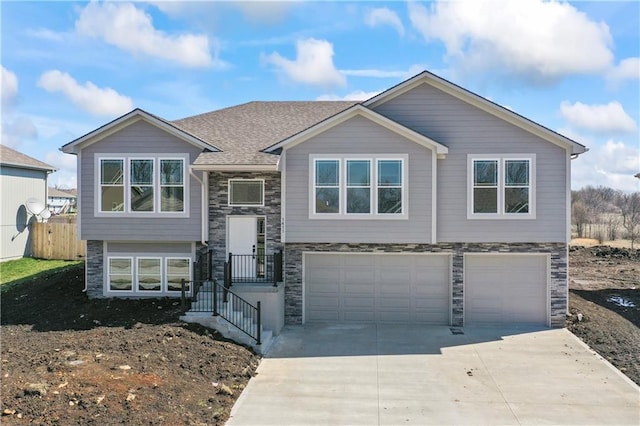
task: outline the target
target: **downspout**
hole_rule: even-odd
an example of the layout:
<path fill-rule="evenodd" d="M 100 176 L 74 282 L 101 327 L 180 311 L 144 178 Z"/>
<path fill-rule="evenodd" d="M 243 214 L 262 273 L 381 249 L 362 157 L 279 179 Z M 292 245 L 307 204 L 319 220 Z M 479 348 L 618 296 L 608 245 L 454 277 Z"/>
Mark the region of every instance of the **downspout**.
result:
<path fill-rule="evenodd" d="M 192 167 L 189 167 L 189 172 L 190 176 L 194 178 L 201 186 L 201 196 L 202 200 L 201 205 L 201 244 L 207 246 L 207 220 L 208 212 L 207 207 L 208 179 L 206 178 L 207 172 L 203 170 L 203 178 L 201 179 L 195 174 Z"/>

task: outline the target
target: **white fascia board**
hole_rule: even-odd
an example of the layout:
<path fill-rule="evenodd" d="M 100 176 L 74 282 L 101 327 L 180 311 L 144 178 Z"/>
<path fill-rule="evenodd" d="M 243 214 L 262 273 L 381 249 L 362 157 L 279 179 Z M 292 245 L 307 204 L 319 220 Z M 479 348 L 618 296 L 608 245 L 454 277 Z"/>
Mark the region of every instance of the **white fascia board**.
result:
<path fill-rule="evenodd" d="M 211 165 L 201 164 L 195 164 L 190 166 L 193 170 L 210 171 L 236 171 L 240 172 L 245 171 L 249 172 L 252 171 L 258 171 L 269 172 L 278 171 L 278 164 L 215 164 Z"/>
<path fill-rule="evenodd" d="M 389 90 L 378 95 L 362 103 L 367 107 L 374 108 L 386 102 L 423 84 L 427 84 L 482 110 L 506 121 L 549 142 L 565 148 L 570 145 L 573 155 L 578 155 L 587 152 L 588 148 L 527 118 L 482 97 L 435 75 L 425 71 L 411 78 Z"/>
<path fill-rule="evenodd" d="M 60 151 L 70 154 L 77 154 L 80 149 L 97 142 L 105 138 L 130 125 L 142 120 L 163 130 L 170 134 L 193 145 L 203 149 L 209 149 L 213 148 L 219 151 L 219 149 L 188 133 L 140 109 L 136 109 L 128 113 L 61 147 Z"/>
<path fill-rule="evenodd" d="M 311 138 L 320 134 L 358 115 L 368 119 L 414 142 L 434 151 L 439 157 L 448 154 L 448 148 L 438 142 L 381 115 L 359 104 L 357 104 L 352 107 L 295 135 L 288 138 L 275 145 L 268 148 L 265 152 L 271 152 L 279 148 L 288 149 L 304 142 Z"/>

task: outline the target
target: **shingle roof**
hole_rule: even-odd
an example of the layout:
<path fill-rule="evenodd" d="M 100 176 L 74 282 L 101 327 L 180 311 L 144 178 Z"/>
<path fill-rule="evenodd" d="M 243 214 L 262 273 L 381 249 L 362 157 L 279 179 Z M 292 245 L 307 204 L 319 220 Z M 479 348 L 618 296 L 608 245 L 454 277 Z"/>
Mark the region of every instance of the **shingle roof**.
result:
<path fill-rule="evenodd" d="M 50 187 L 48 189 L 48 196 L 50 197 L 67 198 L 77 198 L 76 191 L 77 190 L 61 190 L 56 188 Z"/>
<path fill-rule="evenodd" d="M 352 106 L 358 102 L 338 101 L 296 101 L 292 102 L 251 102 L 207 113 L 181 119 L 171 122 L 177 126 L 197 136 L 208 143 L 222 150 L 222 152 L 204 152 L 195 160 L 194 165 L 230 165 L 235 164 L 270 165 L 277 164 L 278 156 L 261 152 L 262 150 L 306 129 Z"/>
<path fill-rule="evenodd" d="M 55 167 L 35 159 L 31 157 L 10 148 L 4 145 L 0 145 L 0 164 L 9 165 L 24 168 L 55 171 Z"/>

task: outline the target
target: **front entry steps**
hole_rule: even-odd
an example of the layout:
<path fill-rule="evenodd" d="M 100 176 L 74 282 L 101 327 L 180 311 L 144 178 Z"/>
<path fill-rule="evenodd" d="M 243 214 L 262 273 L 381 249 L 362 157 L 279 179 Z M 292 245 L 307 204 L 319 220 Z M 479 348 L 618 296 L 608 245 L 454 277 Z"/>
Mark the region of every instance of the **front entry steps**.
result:
<path fill-rule="evenodd" d="M 211 288 L 203 287 L 198 294 L 198 300 L 192 303 L 192 308 L 179 318 L 188 323 L 197 323 L 206 327 L 214 329 L 219 332 L 226 338 L 234 341 L 243 345 L 251 347 L 257 353 L 263 355 L 268 351 L 273 341 L 273 332 L 262 327 L 260 335 L 261 339 L 261 345 L 256 344 L 256 341 L 221 316 L 225 316 L 247 324 L 251 323 L 252 319 L 248 317 L 243 317 L 241 312 L 233 309 L 233 305 L 231 301 L 227 302 L 222 302 L 222 297 L 219 293 L 218 312 L 222 315 L 213 316 L 213 300 Z M 207 312 L 203 311 L 202 306 L 207 306 Z"/>

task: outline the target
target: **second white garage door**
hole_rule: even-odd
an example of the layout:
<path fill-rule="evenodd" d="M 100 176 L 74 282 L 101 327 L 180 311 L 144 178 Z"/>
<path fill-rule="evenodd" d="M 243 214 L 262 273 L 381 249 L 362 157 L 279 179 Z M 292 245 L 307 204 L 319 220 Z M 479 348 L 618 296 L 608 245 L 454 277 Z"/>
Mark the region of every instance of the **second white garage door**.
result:
<path fill-rule="evenodd" d="M 465 255 L 464 286 L 464 325 L 492 324 L 513 325 L 518 324 L 547 325 L 548 321 L 547 305 L 548 259 L 546 255 L 501 255 L 485 254 L 473 255 Z"/>
<path fill-rule="evenodd" d="M 306 253 L 304 257 L 305 320 L 309 322 L 349 322 L 449 324 L 450 301 L 450 257 L 445 255 L 367 254 L 332 254 Z"/>

